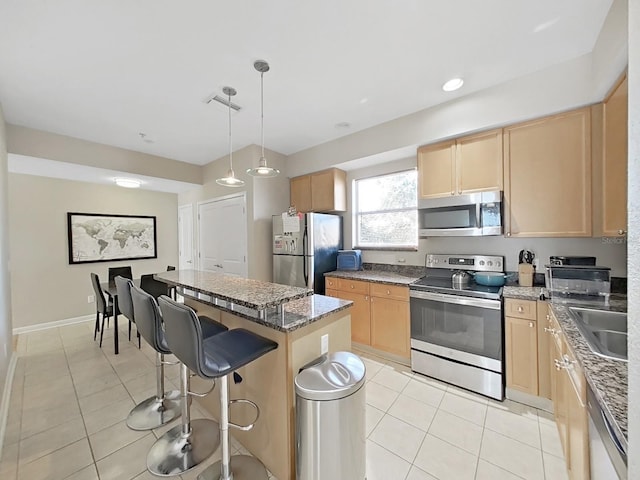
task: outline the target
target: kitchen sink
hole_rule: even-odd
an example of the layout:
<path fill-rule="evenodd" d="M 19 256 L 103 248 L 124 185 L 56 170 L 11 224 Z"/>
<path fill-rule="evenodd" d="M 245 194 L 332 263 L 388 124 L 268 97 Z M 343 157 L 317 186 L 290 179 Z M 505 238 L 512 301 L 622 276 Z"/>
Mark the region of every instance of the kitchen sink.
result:
<path fill-rule="evenodd" d="M 573 317 L 578 328 L 583 335 L 589 346 L 594 353 L 603 357 L 623 361 L 627 361 L 627 313 L 584 308 L 572 307 L 568 308 Z"/>

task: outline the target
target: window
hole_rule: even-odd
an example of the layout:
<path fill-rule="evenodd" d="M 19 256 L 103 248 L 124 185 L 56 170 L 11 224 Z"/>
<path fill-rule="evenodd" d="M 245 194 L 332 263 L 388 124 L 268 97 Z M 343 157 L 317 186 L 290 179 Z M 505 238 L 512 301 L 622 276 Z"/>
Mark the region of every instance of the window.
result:
<path fill-rule="evenodd" d="M 355 203 L 355 242 L 357 247 L 366 248 L 417 248 L 418 239 L 417 216 L 417 174 L 416 169 L 358 180 L 354 181 Z"/>

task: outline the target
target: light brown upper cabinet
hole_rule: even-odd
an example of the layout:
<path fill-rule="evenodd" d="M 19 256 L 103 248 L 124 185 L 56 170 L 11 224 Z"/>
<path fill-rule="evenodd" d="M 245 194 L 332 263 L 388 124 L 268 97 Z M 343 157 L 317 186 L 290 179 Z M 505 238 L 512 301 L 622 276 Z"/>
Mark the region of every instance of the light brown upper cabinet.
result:
<path fill-rule="evenodd" d="M 604 236 L 621 236 L 626 234 L 627 228 L 627 173 L 628 151 L 628 89 L 626 75 L 614 89 L 604 102 L 603 109 L 603 135 L 601 175 L 594 176 L 594 180 L 602 184 L 598 186 L 602 193 L 600 217 L 602 228 L 600 233 Z"/>
<path fill-rule="evenodd" d="M 505 235 L 511 237 L 588 237 L 592 236 L 591 181 L 591 124 L 590 107 L 572 111 L 504 128 Z"/>
<path fill-rule="evenodd" d="M 419 198 L 435 198 L 453 195 L 495 190 L 502 190 L 503 184 L 503 145 L 502 130 L 498 129 L 432 145 L 423 146 L 418 149 Z"/>
<path fill-rule="evenodd" d="M 298 177 L 292 178 L 290 182 L 290 204 L 296 207 L 299 212 L 331 212 L 346 211 L 346 172 L 334 168 L 327 170 L 318 172 Z"/>

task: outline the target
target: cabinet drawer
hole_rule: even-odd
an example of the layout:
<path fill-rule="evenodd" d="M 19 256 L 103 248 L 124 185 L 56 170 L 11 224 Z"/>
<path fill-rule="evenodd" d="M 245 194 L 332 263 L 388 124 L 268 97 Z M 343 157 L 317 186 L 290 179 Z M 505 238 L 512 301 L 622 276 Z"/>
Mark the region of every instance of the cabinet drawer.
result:
<path fill-rule="evenodd" d="M 336 278 L 326 277 L 325 278 L 325 289 L 327 290 L 331 289 L 333 290 L 338 289 L 338 281 Z"/>
<path fill-rule="evenodd" d="M 386 284 L 374 283 L 370 283 L 370 292 L 371 296 L 394 299 L 404 301 L 409 301 L 409 288 L 405 286 L 392 285 Z"/>
<path fill-rule="evenodd" d="M 536 321 L 537 317 L 536 306 L 536 301 L 532 301 L 515 299 L 505 299 L 505 316 L 527 319 Z"/>
<path fill-rule="evenodd" d="M 337 288 L 342 291 L 361 294 L 365 295 L 369 295 L 369 283 L 364 281 L 353 280 L 338 278 L 337 281 Z"/>

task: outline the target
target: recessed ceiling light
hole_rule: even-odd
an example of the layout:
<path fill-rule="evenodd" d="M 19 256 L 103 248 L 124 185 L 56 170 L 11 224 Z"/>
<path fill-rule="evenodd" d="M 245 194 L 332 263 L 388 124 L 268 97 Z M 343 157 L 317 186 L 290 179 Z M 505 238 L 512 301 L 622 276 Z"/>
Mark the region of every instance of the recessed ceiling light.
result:
<path fill-rule="evenodd" d="M 340 122 L 335 125 L 336 128 L 348 128 L 352 125 L 348 122 Z"/>
<path fill-rule="evenodd" d="M 366 98 L 362 98 L 360 101 L 360 104 L 364 104 L 368 102 L 369 100 L 369 99 L 365 97 Z"/>
<path fill-rule="evenodd" d="M 453 78 L 445 83 L 442 87 L 443 90 L 447 92 L 454 91 L 462 87 L 464 83 L 463 79 L 459 78 Z"/>
<path fill-rule="evenodd" d="M 138 188 L 140 187 L 142 183 L 140 180 L 128 178 L 115 178 L 114 180 L 116 184 L 117 185 L 121 187 L 128 188 Z"/>

